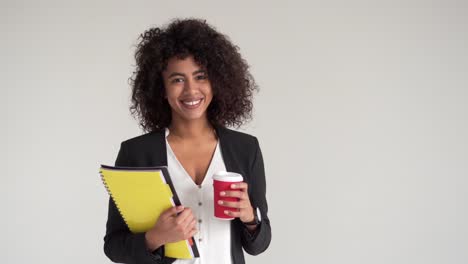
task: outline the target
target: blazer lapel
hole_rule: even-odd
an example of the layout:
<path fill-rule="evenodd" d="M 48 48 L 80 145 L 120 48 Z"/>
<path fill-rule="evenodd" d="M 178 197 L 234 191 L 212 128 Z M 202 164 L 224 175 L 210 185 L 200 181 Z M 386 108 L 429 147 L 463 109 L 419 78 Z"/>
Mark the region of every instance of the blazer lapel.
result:
<path fill-rule="evenodd" d="M 146 150 L 147 150 L 146 156 L 147 162 L 151 164 L 150 166 L 167 166 L 167 155 L 165 135 L 165 131 L 163 130 L 159 130 L 155 131 L 150 134 L 151 138 L 148 142 Z"/>
<path fill-rule="evenodd" d="M 241 169 L 241 165 L 236 157 L 238 157 L 238 152 L 236 156 L 234 145 L 231 145 L 236 143 L 229 139 L 230 138 L 227 129 L 223 127 L 219 126 L 215 126 L 215 129 L 219 139 L 220 143 L 222 156 L 225 164 L 226 170 L 230 172 L 234 172 L 239 173 L 243 176 L 245 172 Z"/>

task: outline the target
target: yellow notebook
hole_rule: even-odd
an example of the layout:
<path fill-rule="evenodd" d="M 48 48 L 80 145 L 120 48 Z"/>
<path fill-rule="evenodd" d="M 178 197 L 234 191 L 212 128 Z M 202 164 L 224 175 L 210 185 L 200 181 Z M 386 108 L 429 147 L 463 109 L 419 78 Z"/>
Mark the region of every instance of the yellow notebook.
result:
<path fill-rule="evenodd" d="M 162 212 L 171 207 L 181 205 L 180 201 L 177 195 L 168 172 L 167 167 L 117 167 L 101 165 L 100 174 L 103 182 L 106 188 L 131 232 L 136 233 L 144 232 L 153 227 Z M 199 257 L 199 253 L 195 242 L 192 236 L 190 239 L 164 245 L 165 256 L 173 258 L 188 259 Z"/>

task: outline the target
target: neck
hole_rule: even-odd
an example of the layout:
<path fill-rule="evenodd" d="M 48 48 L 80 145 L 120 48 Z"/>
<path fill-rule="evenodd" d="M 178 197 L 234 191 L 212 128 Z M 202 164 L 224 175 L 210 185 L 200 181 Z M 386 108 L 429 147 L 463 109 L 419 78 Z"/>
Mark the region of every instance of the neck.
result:
<path fill-rule="evenodd" d="M 169 126 L 170 135 L 182 139 L 195 139 L 205 137 L 208 135 L 213 135 L 213 126 L 209 123 L 207 119 L 194 120 L 189 122 L 180 122 L 180 120 L 174 120 L 174 118 Z"/>

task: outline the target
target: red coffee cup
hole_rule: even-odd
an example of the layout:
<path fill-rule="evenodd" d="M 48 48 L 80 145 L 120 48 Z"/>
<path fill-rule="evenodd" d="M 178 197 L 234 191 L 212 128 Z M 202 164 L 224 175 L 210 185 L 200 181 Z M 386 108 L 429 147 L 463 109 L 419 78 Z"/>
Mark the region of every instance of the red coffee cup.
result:
<path fill-rule="evenodd" d="M 229 201 L 239 201 L 239 198 L 231 197 L 221 197 L 219 193 L 223 191 L 236 190 L 231 188 L 231 184 L 239 183 L 243 181 L 242 175 L 237 173 L 231 172 L 221 171 L 217 172 L 213 175 L 214 197 L 214 214 L 216 218 L 223 220 L 230 220 L 234 219 L 234 218 L 224 213 L 225 210 L 234 211 L 239 210 L 230 207 L 226 207 L 218 204 L 218 200 Z"/>

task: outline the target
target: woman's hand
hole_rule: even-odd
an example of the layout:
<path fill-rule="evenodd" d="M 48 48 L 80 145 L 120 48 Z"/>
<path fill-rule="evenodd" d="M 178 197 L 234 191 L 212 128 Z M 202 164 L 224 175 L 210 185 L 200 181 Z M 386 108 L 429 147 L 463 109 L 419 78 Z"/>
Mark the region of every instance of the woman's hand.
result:
<path fill-rule="evenodd" d="M 167 243 L 175 242 L 187 239 L 193 236 L 197 232 L 196 227 L 196 220 L 190 208 L 184 208 L 184 206 L 179 206 L 175 207 L 171 207 L 162 213 L 153 227 L 147 231 L 145 235 L 147 248 L 152 251 Z"/>
<path fill-rule="evenodd" d="M 224 191 L 220 192 L 220 197 L 232 197 L 239 198 L 239 201 L 233 202 L 234 201 L 219 200 L 218 203 L 223 206 L 228 207 L 239 209 L 235 211 L 226 210 L 223 212 L 227 215 L 240 218 L 241 221 L 245 223 L 253 221 L 254 219 L 253 207 L 252 206 L 248 194 L 248 184 L 244 182 L 240 183 L 236 183 L 231 185 L 231 189 L 237 189 L 239 190 Z"/>

